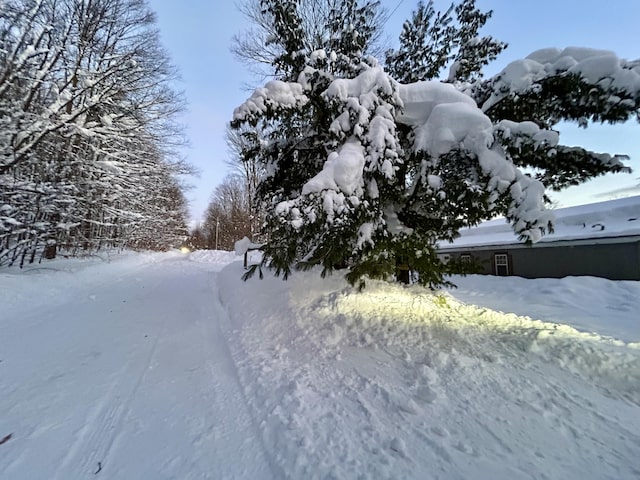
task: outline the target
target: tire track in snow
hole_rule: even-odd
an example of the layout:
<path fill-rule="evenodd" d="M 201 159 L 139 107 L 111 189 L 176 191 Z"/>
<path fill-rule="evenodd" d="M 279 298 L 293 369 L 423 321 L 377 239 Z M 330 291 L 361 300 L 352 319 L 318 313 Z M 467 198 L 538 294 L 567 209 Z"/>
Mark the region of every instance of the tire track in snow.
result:
<path fill-rule="evenodd" d="M 108 393 L 91 411 L 78 434 L 74 443 L 55 474 L 54 478 L 64 480 L 81 475 L 98 474 L 107 464 L 109 454 L 122 428 L 122 424 L 128 413 L 130 405 L 144 379 L 153 359 L 159 341 L 166 329 L 166 324 L 168 317 L 165 316 L 148 354 L 138 368 L 135 376 L 130 374 L 134 360 L 127 363 L 118 373 L 116 378 L 112 383 Z"/>
<path fill-rule="evenodd" d="M 16 431 L 15 439 L 0 448 L 0 478 L 42 478 L 64 480 L 87 478 L 173 478 L 260 479 L 283 478 L 273 472 L 274 458 L 268 456 L 263 431 L 252 416 L 247 400 L 256 402 L 243 388 L 230 347 L 233 337 L 222 336 L 228 318 L 218 299 L 216 265 L 195 263 L 181 257 L 149 265 L 128 265 L 118 269 L 98 268 L 78 281 L 63 283 L 70 290 L 41 317 L 44 301 L 21 315 L 39 321 L 34 325 L 13 324 L 11 359 L 22 362 L 20 372 L 4 380 L 8 388 L 0 393 L 0 404 L 21 406 L 0 416 L 9 431 Z M 62 291 L 56 283 L 50 294 Z"/>
<path fill-rule="evenodd" d="M 146 280 L 150 277 L 158 279 L 152 296 L 139 299 L 140 304 L 149 305 L 142 312 L 139 305 L 133 307 L 146 318 L 159 318 L 143 330 L 156 337 L 153 343 L 136 355 L 134 343 L 131 360 L 116 373 L 107 393 L 91 410 L 54 478 L 61 480 L 99 476 L 107 478 L 155 478 L 155 474 L 166 475 L 170 478 L 220 478 L 231 479 L 258 478 L 262 479 L 281 478 L 273 473 L 273 462 L 266 452 L 260 431 L 251 416 L 230 349 L 219 325 L 226 315 L 217 298 L 215 274 L 189 262 L 180 261 L 158 267 L 153 266 L 135 274 Z M 169 439 L 153 454 L 139 461 L 132 461 L 131 452 L 142 451 L 137 445 L 141 440 L 145 443 L 157 434 Z M 181 408 L 175 403 L 176 397 L 163 388 L 176 381 L 180 392 L 194 394 L 185 397 Z M 175 377 L 183 368 L 197 366 L 187 376 Z M 150 415 L 145 411 L 148 405 L 154 410 Z M 205 404 L 196 399 L 206 398 Z"/>

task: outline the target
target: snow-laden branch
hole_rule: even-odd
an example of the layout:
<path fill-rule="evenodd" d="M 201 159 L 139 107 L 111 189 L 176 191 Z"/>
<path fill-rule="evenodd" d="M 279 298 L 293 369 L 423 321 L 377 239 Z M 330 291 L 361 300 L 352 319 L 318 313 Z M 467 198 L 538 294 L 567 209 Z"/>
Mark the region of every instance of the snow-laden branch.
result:
<path fill-rule="evenodd" d="M 514 135 L 539 142 L 557 142 L 557 135 L 541 129 L 530 122 L 517 123 L 511 122 L 494 126 L 490 118 L 480 110 L 472 99 L 449 84 L 430 81 L 401 86 L 399 91 L 405 110 L 395 118 L 398 122 L 410 126 L 413 132 L 413 151 L 427 154 L 420 167 L 419 181 L 427 182 L 431 188 L 440 181 L 429 173 L 437 166 L 439 158 L 457 150 L 471 154 L 477 160 L 481 174 L 489 178 L 485 187 L 492 204 L 500 195 L 508 194 L 511 198 L 507 214 L 514 222 L 514 231 L 532 241 L 538 241 L 547 228 L 552 218 L 544 206 L 544 186 L 538 181 L 526 175 L 513 163 L 497 140 L 496 129 L 504 132 L 507 128 Z"/>
<path fill-rule="evenodd" d="M 480 110 L 472 99 L 451 85 L 433 81 L 402 85 L 394 81 L 379 67 L 374 67 L 351 79 L 337 79 L 330 83 L 323 94 L 324 100 L 339 108 L 330 129 L 340 141 L 338 148 L 328 154 L 321 170 L 310 177 L 303 185 L 299 197 L 284 199 L 275 209 L 278 216 L 298 230 L 303 226 L 322 220 L 332 225 L 338 216 L 350 215 L 365 201 L 379 199 L 378 180 L 397 181 L 395 173 L 406 163 L 406 154 L 422 158 L 416 177 L 400 181 L 423 182 L 432 190 L 443 183 L 436 174 L 440 158 L 459 151 L 476 160 L 477 177 L 470 182 L 488 193 L 490 211 L 500 199 L 509 198 L 504 213 L 513 223 L 515 232 L 535 243 L 549 227 L 552 216 L 545 206 L 545 187 L 540 181 L 525 174 L 513 163 L 507 151 L 498 141 L 502 138 L 518 138 L 520 143 L 557 145 L 558 135 L 554 132 L 542 129 L 531 122 L 504 122 L 494 126 L 490 118 Z M 236 111 L 235 119 L 250 118 L 257 113 L 264 113 L 274 105 L 293 109 L 304 94 L 291 83 L 271 82 L 265 88 L 257 90 L 247 102 Z M 413 142 L 405 153 L 397 136 L 397 124 L 411 127 Z M 443 191 L 439 198 L 444 199 L 447 193 Z M 416 193 L 414 187 L 408 194 Z"/>
<path fill-rule="evenodd" d="M 251 122 L 251 119 L 268 112 L 269 110 L 276 111 L 283 109 L 296 109 L 301 107 L 308 102 L 308 98 L 303 92 L 302 85 L 295 82 L 285 82 L 278 80 L 271 80 L 264 87 L 256 89 L 250 98 L 234 110 L 233 118 L 235 122 L 247 121 Z"/>
<path fill-rule="evenodd" d="M 467 91 L 478 103 L 484 112 L 491 112 L 492 117 L 501 115 L 500 103 L 507 101 L 518 103 L 530 101 L 536 105 L 527 108 L 524 114 L 554 121 L 564 119 L 577 120 L 584 124 L 589 119 L 600 121 L 621 121 L 638 112 L 640 105 L 640 60 L 630 61 L 618 58 L 613 52 L 586 48 L 570 47 L 562 50 L 553 48 L 539 50 L 522 59 L 511 62 L 507 67 L 494 77 L 474 85 Z M 577 112 L 582 110 L 583 118 Z M 510 104 L 506 109 L 513 110 Z"/>

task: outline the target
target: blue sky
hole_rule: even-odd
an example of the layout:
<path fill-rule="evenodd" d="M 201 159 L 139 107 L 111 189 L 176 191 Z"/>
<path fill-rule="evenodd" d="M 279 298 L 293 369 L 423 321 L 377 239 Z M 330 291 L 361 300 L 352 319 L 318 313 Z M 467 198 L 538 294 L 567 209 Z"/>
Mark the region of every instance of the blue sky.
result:
<path fill-rule="evenodd" d="M 200 177 L 191 180 L 195 188 L 188 193 L 192 222 L 200 221 L 207 206 L 211 193 L 229 171 L 225 162 L 228 158 L 224 129 L 232 116 L 233 109 L 250 96 L 245 84 L 255 80 L 245 68 L 230 52 L 231 38 L 246 28 L 245 19 L 240 15 L 233 1 L 213 2 L 209 0 L 149 0 L 150 6 L 157 14 L 163 44 L 181 73 L 182 81 L 177 87 L 184 91 L 188 102 L 188 110 L 183 119 L 191 146 L 183 151 L 187 159 L 201 171 Z M 640 59 L 640 44 L 637 40 L 640 26 L 640 0 L 477 0 L 477 5 L 484 10 L 492 9 L 494 13 L 482 32 L 509 43 L 509 47 L 486 71 L 487 75 L 497 73 L 509 62 L 544 47 L 580 46 L 612 50 L 624 59 Z M 562 144 L 583 146 L 596 151 L 628 154 L 632 157 L 629 164 L 635 171 L 630 175 L 610 175 L 553 196 L 561 206 L 591 203 L 622 195 L 640 194 L 640 125 L 634 121 L 624 125 L 608 126 L 593 126 L 585 130 L 565 124 L 560 128 Z M 386 25 L 390 46 L 395 46 L 402 24 L 417 4 L 417 0 L 382 0 L 389 11 L 396 10 Z M 450 1 L 436 0 L 436 9 L 446 9 Z"/>

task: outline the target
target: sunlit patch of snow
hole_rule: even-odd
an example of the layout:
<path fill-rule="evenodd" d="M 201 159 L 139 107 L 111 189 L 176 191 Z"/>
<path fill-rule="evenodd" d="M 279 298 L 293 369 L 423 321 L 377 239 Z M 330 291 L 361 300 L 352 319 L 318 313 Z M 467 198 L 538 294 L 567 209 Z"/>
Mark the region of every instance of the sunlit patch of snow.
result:
<path fill-rule="evenodd" d="M 222 271 L 221 295 L 231 317 L 227 330 L 245 389 L 258 422 L 266 427 L 266 440 L 281 468 L 295 478 L 423 478 L 426 471 L 442 478 L 499 478 L 509 471 L 509 478 L 567 477 L 600 478 L 621 468 L 631 476 L 635 448 L 629 446 L 640 440 L 634 429 L 640 426 L 640 345 L 580 330 L 560 321 L 545 321 L 461 302 L 455 294 L 369 281 L 360 294 L 336 275 L 323 280 L 315 273 L 296 273 L 288 283 L 267 275 L 265 280 L 241 283 L 236 265 Z M 502 293 L 507 299 L 510 291 L 507 283 Z M 520 298 L 516 302 L 526 308 L 526 302 Z"/>

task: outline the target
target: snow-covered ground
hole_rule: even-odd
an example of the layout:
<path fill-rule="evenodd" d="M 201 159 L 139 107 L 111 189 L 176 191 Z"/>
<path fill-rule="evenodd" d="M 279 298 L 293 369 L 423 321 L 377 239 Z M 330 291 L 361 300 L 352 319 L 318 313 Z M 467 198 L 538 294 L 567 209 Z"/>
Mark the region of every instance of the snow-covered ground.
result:
<path fill-rule="evenodd" d="M 454 279 L 460 289 L 433 294 L 421 288 L 369 282 L 366 290 L 358 294 L 336 275 L 323 280 L 315 273 L 296 273 L 287 283 L 268 275 L 242 283 L 242 263 L 230 253 L 198 251 L 189 255 L 171 254 L 130 254 L 91 260 L 57 260 L 23 270 L 0 270 L 0 478 L 21 479 L 57 478 L 294 479 L 471 479 L 639 479 L 640 473 L 640 282 L 616 282 L 593 278 L 534 280 L 475 276 Z"/>

